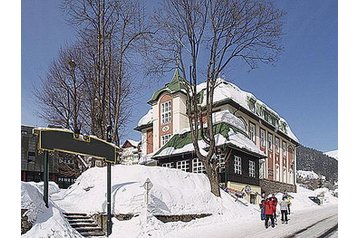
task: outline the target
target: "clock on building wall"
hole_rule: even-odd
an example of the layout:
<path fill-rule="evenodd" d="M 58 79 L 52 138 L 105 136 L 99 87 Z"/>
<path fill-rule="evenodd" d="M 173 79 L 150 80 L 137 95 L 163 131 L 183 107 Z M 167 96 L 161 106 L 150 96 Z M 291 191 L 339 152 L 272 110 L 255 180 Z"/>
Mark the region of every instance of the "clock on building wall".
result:
<path fill-rule="evenodd" d="M 163 127 L 162 126 L 162 131 L 165 132 L 167 132 L 169 130 L 169 126 L 167 125 Z"/>

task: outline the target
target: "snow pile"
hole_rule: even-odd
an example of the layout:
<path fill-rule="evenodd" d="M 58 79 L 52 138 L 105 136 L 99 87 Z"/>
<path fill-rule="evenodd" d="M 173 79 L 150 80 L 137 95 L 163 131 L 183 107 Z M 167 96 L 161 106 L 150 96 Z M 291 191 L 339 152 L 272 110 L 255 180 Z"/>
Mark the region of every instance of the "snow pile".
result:
<path fill-rule="evenodd" d="M 49 181 L 48 190 L 49 195 L 50 195 L 60 192 L 60 188 L 59 187 L 55 182 L 51 181 Z M 27 182 L 30 184 L 37 187 L 40 191 L 42 194 L 43 192 L 44 186 L 44 182 L 37 182 L 39 183 L 33 182 Z"/>
<path fill-rule="evenodd" d="M 338 198 L 334 196 L 333 197 L 332 191 L 331 191 L 327 188 L 319 188 L 315 190 L 314 191 L 314 192 L 318 198 L 320 198 L 324 205 L 325 204 L 338 204 Z"/>
<path fill-rule="evenodd" d="M 44 202 L 42 193 L 39 188 L 39 184 L 31 182 L 21 182 L 21 209 L 26 209 L 28 210 L 24 215 L 28 216 L 28 221 L 32 223 L 33 225 L 29 231 L 22 235 L 23 238 L 32 237 L 30 238 L 41 237 L 82 237 L 76 230 L 72 229 L 68 222 L 64 218 L 59 208 L 49 199 L 49 208 L 46 207 Z M 56 187 L 55 185 L 50 187 Z"/>
<path fill-rule="evenodd" d="M 193 214 L 210 213 L 214 214 L 231 213 L 235 210 L 244 212 L 237 203 L 233 202 L 231 197 L 224 192 L 223 198 L 217 198 L 211 193 L 208 178 L 203 174 L 188 173 L 180 170 L 160 167 L 148 167 L 140 165 L 127 166 L 121 165 L 116 165 L 112 167 L 112 209 L 114 214 L 137 214 L 142 212 L 145 205 L 145 191 L 143 185 L 148 177 L 153 184 L 153 188 L 149 192 L 149 204 L 152 214 L 159 215 L 172 215 Z M 96 167 L 88 170 L 81 175 L 63 197 L 65 199 L 55 202 L 61 207 L 70 212 L 80 212 L 91 213 L 106 212 L 106 168 L 100 168 Z M 236 216 L 240 214 L 235 213 Z"/>
<path fill-rule="evenodd" d="M 338 199 L 332 195 L 330 191 L 326 188 L 321 188 L 314 190 L 310 190 L 305 188 L 300 185 L 297 185 L 297 193 L 288 193 L 291 197 L 291 210 L 296 211 L 310 209 L 317 208 L 330 204 L 338 204 Z M 322 203 L 319 205 L 314 202 L 310 199 L 308 198 L 312 196 L 320 198 Z M 276 196 L 279 200 L 280 201 L 281 200 L 283 195 L 282 193 L 278 193 Z"/>

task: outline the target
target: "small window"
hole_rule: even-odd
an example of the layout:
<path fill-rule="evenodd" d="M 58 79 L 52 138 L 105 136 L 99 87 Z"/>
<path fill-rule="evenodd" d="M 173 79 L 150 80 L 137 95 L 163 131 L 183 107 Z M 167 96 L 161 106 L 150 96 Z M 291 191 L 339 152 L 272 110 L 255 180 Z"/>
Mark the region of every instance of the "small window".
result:
<path fill-rule="evenodd" d="M 249 177 L 256 177 L 255 174 L 255 162 L 250 160 L 249 161 Z"/>
<path fill-rule="evenodd" d="M 241 157 L 237 156 L 234 156 L 234 173 L 239 174 L 241 175 L 242 173 L 242 162 Z"/>
<path fill-rule="evenodd" d="M 172 162 L 168 163 L 164 163 L 163 162 L 162 167 L 173 168 L 174 168 L 174 163 Z"/>
<path fill-rule="evenodd" d="M 268 148 L 271 152 L 273 149 L 273 143 L 272 145 L 273 139 L 273 135 L 270 133 L 268 133 Z"/>
<path fill-rule="evenodd" d="M 169 102 L 165 102 L 161 104 L 161 120 L 162 124 L 166 124 L 170 122 L 171 120 L 171 101 L 167 101 Z"/>
<path fill-rule="evenodd" d="M 275 174 L 276 181 L 279 181 L 279 165 L 277 164 L 276 163 Z"/>
<path fill-rule="evenodd" d="M 33 152 L 29 151 L 28 154 L 28 162 L 34 162 L 35 160 L 35 152 Z"/>
<path fill-rule="evenodd" d="M 219 173 L 221 173 L 225 172 L 225 153 L 221 152 L 223 153 L 219 153 L 218 156 L 218 161 Z"/>
<path fill-rule="evenodd" d="M 183 170 L 184 171 L 189 172 L 189 164 L 188 160 L 184 160 L 182 161 L 177 161 L 176 165 L 177 169 Z"/>
<path fill-rule="evenodd" d="M 170 139 L 171 138 L 171 134 L 167 134 L 169 135 L 165 135 L 161 137 L 161 144 L 162 146 L 166 144 Z"/>
<path fill-rule="evenodd" d="M 249 137 L 256 145 L 256 125 L 254 123 L 250 122 L 249 123 Z"/>
<path fill-rule="evenodd" d="M 282 152 L 284 157 L 288 156 L 287 155 L 287 143 L 283 141 L 282 144 Z"/>
<path fill-rule="evenodd" d="M 198 158 L 196 158 L 192 160 L 192 165 L 193 171 L 191 172 L 196 173 L 203 173 L 205 170 L 203 163 L 201 161 L 200 162 Z"/>
<path fill-rule="evenodd" d="M 260 143 L 261 147 L 266 147 L 266 131 L 264 129 L 260 128 Z"/>
<path fill-rule="evenodd" d="M 275 137 L 275 150 L 276 154 L 279 154 L 280 150 L 280 139 L 277 137 Z"/>

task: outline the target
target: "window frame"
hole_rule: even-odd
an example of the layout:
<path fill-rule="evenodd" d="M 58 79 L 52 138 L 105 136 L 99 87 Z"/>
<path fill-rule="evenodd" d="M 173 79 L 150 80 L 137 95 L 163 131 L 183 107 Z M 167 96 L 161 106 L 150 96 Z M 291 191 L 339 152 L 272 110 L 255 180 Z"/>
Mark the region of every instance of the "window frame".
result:
<path fill-rule="evenodd" d="M 167 101 L 166 101 L 162 103 L 161 104 L 161 114 L 160 119 L 161 117 L 161 124 L 167 124 L 171 123 L 171 108 L 172 110 L 171 100 Z"/>
<path fill-rule="evenodd" d="M 275 152 L 276 154 L 280 154 L 280 138 L 276 136 L 275 137 Z"/>
<path fill-rule="evenodd" d="M 249 122 L 249 133 L 248 133 L 251 140 L 256 144 L 256 124 L 250 121 Z M 252 127 L 250 126 L 253 126 L 253 131 L 251 129 Z M 252 131 L 253 133 L 253 135 L 251 135 L 251 133 Z"/>
<path fill-rule="evenodd" d="M 195 173 L 204 173 L 205 171 L 204 165 L 198 158 L 194 158 L 192 161 L 192 172 Z"/>
<path fill-rule="evenodd" d="M 163 146 L 171 139 L 172 135 L 173 134 L 165 134 L 167 135 L 162 135 L 161 138 L 161 146 Z"/>
<path fill-rule="evenodd" d="M 170 162 L 166 163 L 163 163 L 161 167 L 172 168 L 174 168 L 174 162 Z"/>
<path fill-rule="evenodd" d="M 249 160 L 249 177 L 251 177 L 255 178 L 256 176 L 255 172 L 256 172 L 255 166 L 255 162 L 253 160 Z"/>
<path fill-rule="evenodd" d="M 282 141 L 282 153 L 283 157 L 287 157 L 287 142 L 283 140 Z"/>
<path fill-rule="evenodd" d="M 265 147 L 266 149 L 266 136 L 267 138 L 266 134 L 266 130 L 260 127 L 260 145 L 261 147 Z M 263 133 L 261 132 L 264 132 L 264 138 L 262 137 Z"/>
<path fill-rule="evenodd" d="M 176 164 L 176 168 L 186 172 L 189 172 L 190 169 L 189 160 L 179 160 L 181 161 L 177 161 Z"/>
<path fill-rule="evenodd" d="M 242 158 L 240 156 L 234 155 L 234 173 L 237 174 L 242 175 Z"/>
<path fill-rule="evenodd" d="M 267 134 L 267 139 L 268 149 L 271 151 L 273 151 L 273 134 L 269 132 Z M 270 139 L 271 137 L 271 141 Z"/>

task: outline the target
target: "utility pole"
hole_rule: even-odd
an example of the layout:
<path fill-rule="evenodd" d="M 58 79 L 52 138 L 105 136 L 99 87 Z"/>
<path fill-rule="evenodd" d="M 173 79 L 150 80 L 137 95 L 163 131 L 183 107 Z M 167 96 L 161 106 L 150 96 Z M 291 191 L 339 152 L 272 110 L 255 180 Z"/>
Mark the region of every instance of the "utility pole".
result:
<path fill-rule="evenodd" d="M 111 203 L 111 163 L 107 161 L 107 238 L 112 232 L 112 224 Z M 109 125 L 107 127 L 107 142 L 111 143 L 112 141 L 112 127 L 113 126 Z"/>

